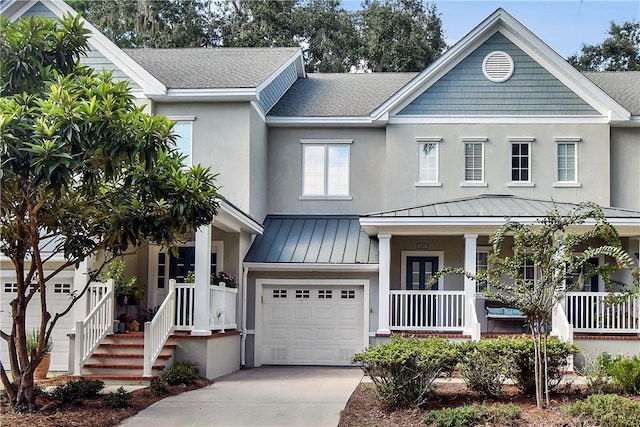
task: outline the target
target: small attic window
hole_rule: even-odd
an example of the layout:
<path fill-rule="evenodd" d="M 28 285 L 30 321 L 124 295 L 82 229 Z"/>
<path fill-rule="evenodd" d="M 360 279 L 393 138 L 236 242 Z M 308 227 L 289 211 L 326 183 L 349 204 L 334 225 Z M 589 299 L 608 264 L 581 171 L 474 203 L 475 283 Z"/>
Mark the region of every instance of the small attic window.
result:
<path fill-rule="evenodd" d="M 489 80 L 497 83 L 506 81 L 512 76 L 514 69 L 514 62 L 510 55 L 502 51 L 495 51 L 488 54 L 484 59 L 482 65 L 482 70 L 485 77 Z"/>

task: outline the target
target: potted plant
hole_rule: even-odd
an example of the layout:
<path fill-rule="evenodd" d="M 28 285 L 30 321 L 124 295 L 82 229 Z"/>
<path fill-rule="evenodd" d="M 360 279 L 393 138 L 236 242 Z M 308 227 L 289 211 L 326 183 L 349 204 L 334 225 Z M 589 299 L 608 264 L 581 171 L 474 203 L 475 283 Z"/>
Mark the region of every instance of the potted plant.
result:
<path fill-rule="evenodd" d="M 124 273 L 125 263 L 121 260 L 115 260 L 111 262 L 108 272 L 103 275 L 103 280 L 113 279 L 114 285 L 114 291 L 119 305 L 123 305 L 134 304 L 140 301 L 144 296 L 144 289 L 136 287 L 137 278 L 134 276 L 124 281 Z"/>
<path fill-rule="evenodd" d="M 50 365 L 50 354 L 53 348 L 53 344 L 50 337 L 45 343 L 43 351 L 44 351 L 43 357 L 34 372 L 34 379 L 46 379 Z M 27 350 L 29 355 L 37 349 L 38 345 L 39 337 L 39 333 L 34 329 L 27 337 Z"/>

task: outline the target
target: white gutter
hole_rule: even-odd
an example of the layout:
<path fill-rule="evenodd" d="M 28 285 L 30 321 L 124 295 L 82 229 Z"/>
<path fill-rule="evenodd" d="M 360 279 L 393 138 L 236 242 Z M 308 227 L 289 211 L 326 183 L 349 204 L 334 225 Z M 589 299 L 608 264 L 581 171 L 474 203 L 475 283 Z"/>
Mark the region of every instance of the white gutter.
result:
<path fill-rule="evenodd" d="M 241 355 L 240 368 L 244 369 L 246 365 L 246 356 L 247 322 L 247 284 L 249 267 L 243 266 L 242 289 L 242 297 L 241 320 Z"/>

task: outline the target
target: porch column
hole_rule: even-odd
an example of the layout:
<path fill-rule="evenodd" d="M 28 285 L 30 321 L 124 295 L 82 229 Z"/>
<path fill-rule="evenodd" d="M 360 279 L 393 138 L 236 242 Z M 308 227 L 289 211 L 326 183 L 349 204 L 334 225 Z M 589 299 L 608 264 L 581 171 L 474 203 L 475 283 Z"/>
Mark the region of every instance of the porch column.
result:
<path fill-rule="evenodd" d="M 473 303 L 475 306 L 476 282 L 475 280 L 465 276 L 464 279 L 464 303 L 465 309 L 464 334 L 473 335 L 474 326 L 477 322 L 477 317 L 475 314 L 475 309 L 471 308 Z M 465 250 L 464 267 L 465 271 L 473 275 L 477 274 L 476 267 L 476 260 L 477 234 L 464 234 L 465 244 Z"/>
<path fill-rule="evenodd" d="M 89 256 L 82 261 L 74 271 L 73 288 L 74 291 L 79 292 L 84 288 L 88 279 L 88 274 Z M 76 303 L 73 308 L 73 319 L 74 317 L 73 328 L 70 333 L 75 333 L 75 323 L 79 321 L 84 321 L 88 313 L 88 293 L 85 293 Z"/>
<path fill-rule="evenodd" d="M 389 325 L 390 287 L 390 244 L 391 234 L 382 233 L 384 234 L 378 234 L 379 246 L 379 281 L 378 292 L 379 296 L 378 309 L 378 328 L 375 334 L 382 335 L 389 335 L 390 333 Z"/>
<path fill-rule="evenodd" d="M 211 265 L 211 224 L 201 227 L 196 231 L 195 242 L 195 258 L 194 321 L 194 327 L 190 335 L 210 335 L 211 331 L 210 326 L 210 287 Z"/>

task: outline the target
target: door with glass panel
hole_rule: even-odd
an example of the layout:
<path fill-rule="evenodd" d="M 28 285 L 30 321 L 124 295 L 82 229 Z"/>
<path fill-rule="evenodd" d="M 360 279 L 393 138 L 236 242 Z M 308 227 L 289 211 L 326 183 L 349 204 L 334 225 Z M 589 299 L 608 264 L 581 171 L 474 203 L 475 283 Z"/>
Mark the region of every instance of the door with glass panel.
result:
<path fill-rule="evenodd" d="M 430 256 L 408 256 L 407 263 L 406 290 L 425 291 L 416 293 L 409 296 L 407 307 L 409 318 L 412 324 L 417 327 L 430 327 L 437 326 L 438 312 L 443 308 L 439 306 L 438 294 L 429 292 L 438 290 L 438 281 L 429 283 L 438 270 L 438 258 Z"/>

